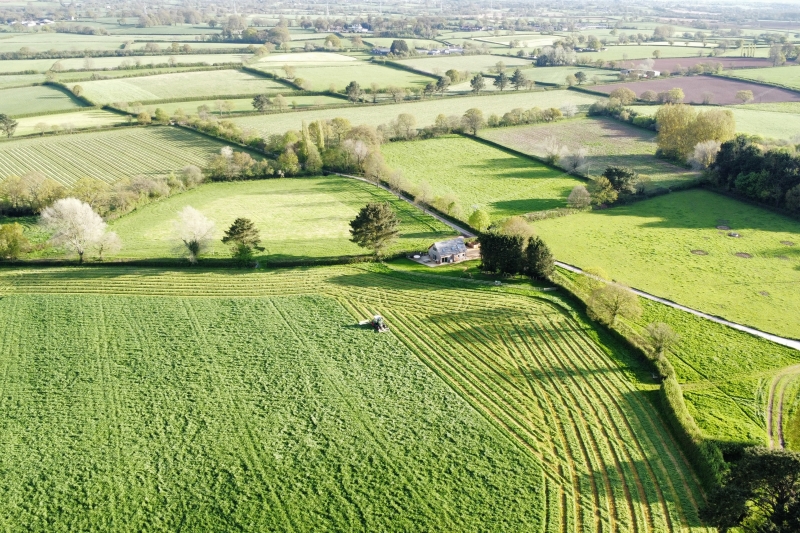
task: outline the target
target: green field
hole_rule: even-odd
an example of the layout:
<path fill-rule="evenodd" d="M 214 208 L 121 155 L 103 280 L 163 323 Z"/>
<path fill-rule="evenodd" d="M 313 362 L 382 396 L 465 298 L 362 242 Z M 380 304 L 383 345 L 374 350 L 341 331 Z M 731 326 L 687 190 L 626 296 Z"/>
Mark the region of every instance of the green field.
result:
<path fill-rule="evenodd" d="M 0 90 L 0 113 L 7 114 L 13 116 L 35 113 L 46 113 L 54 111 L 68 111 L 78 109 L 82 106 L 73 98 L 62 91 L 48 86 L 34 86 Z"/>
<path fill-rule="evenodd" d="M 531 60 L 519 58 L 510 58 L 491 55 L 473 55 L 467 56 L 455 55 L 449 56 L 432 56 L 398 60 L 398 63 L 438 76 L 444 74 L 447 70 L 454 69 L 460 71 L 464 71 L 489 73 L 494 68 L 498 62 L 503 62 L 509 70 L 517 66 L 531 66 Z"/>
<path fill-rule="evenodd" d="M 15 135 L 16 137 L 42 133 L 37 126 L 42 123 L 49 125 L 47 131 L 51 131 L 54 125 L 64 130 L 78 130 L 109 126 L 128 122 L 125 116 L 99 109 L 90 108 L 90 109 L 73 112 L 23 118 L 17 119 L 18 123 Z"/>
<path fill-rule="evenodd" d="M 740 69 L 723 72 L 728 76 L 743 79 L 777 84 L 783 86 L 800 89 L 800 66 L 795 65 L 789 66 L 749 69 Z"/>
<path fill-rule="evenodd" d="M 388 144 L 381 147 L 388 165 L 402 171 L 404 175 L 415 187 L 426 181 L 435 196 L 454 196 L 463 210 L 460 217 L 466 220 L 473 210 L 480 207 L 488 212 L 493 220 L 530 212 L 566 206 L 566 199 L 573 186 L 586 182 L 528 159 L 515 156 L 498 149 L 467 138 L 453 136 L 429 140 Z"/>
<path fill-rule="evenodd" d="M 45 76 L 42 74 L 26 74 L 22 75 L 0 75 L 0 89 L 3 89 L 29 86 L 37 83 L 41 83 L 45 81 Z"/>
<path fill-rule="evenodd" d="M 214 99 L 185 102 L 181 102 L 158 104 L 152 104 L 144 107 L 152 112 L 158 108 L 162 109 L 171 114 L 181 109 L 187 114 L 196 114 L 199 106 L 207 105 L 210 109 L 209 113 L 219 116 L 228 116 L 228 111 L 221 115 L 217 107 L 218 100 Z M 307 96 L 294 96 L 291 91 L 283 91 L 289 108 L 294 108 L 295 104 L 298 109 L 321 106 L 334 105 L 342 106 L 347 104 L 345 99 L 323 95 Z M 255 112 L 253 105 L 252 107 L 253 98 L 247 98 L 245 99 L 235 99 L 225 100 L 233 104 L 232 114 L 246 112 Z"/>
<path fill-rule="evenodd" d="M 98 36 L 64 33 L 37 32 L 39 33 L 24 33 L 12 35 L 4 35 L 0 42 L 0 53 L 9 52 L 17 52 L 23 47 L 27 47 L 33 51 L 42 52 L 53 50 L 110 50 L 119 49 L 125 42 L 124 38 L 109 36 Z"/>
<path fill-rule="evenodd" d="M 550 246 L 557 259 L 581 267 L 600 266 L 618 281 L 685 305 L 769 332 L 800 339 L 800 293 L 796 290 L 800 279 L 800 222 L 707 191 L 693 190 L 674 193 L 626 206 L 537 222 L 534 228 Z M 727 226 L 740 234 L 740 238 L 730 237 L 716 226 Z M 750 258 L 735 256 L 748 253 Z"/>
<path fill-rule="evenodd" d="M 168 51 L 162 55 L 132 56 L 120 57 L 102 57 L 92 58 L 88 61 L 84 58 L 65 59 L 59 60 L 63 70 L 96 69 L 114 69 L 127 66 L 141 66 L 161 64 L 167 64 L 171 59 L 178 64 L 188 64 L 203 63 L 209 65 L 233 63 L 240 63 L 251 55 L 235 54 L 180 54 L 170 55 Z"/>
<path fill-rule="evenodd" d="M 83 530 L 175 529 L 435 531 L 702 531 L 695 512 L 702 499 L 698 483 L 646 395 L 634 374 L 621 368 L 633 360 L 586 324 L 546 301 L 476 284 L 385 271 L 377 267 L 335 267 L 261 273 L 209 272 L 177 273 L 117 268 L 0 271 L 0 281 L 10 288 L 0 305 L 6 319 L 0 325 L 4 372 L 2 423 L 6 496 L 0 504 L 7 528 Z M 378 311 L 387 318 L 392 332 L 379 336 L 354 324 Z"/>
<path fill-rule="evenodd" d="M 357 81 L 363 89 L 368 89 L 373 82 L 377 83 L 381 88 L 392 86 L 417 89 L 421 89 L 434 79 L 402 70 L 359 61 L 351 62 L 334 61 L 326 65 L 306 66 L 296 66 L 295 71 L 296 80 L 301 79 L 309 84 L 309 90 L 318 91 L 325 91 L 333 87 L 337 91 L 342 92 L 351 81 Z M 280 64 L 270 65 L 259 63 L 253 67 L 268 72 L 272 72 L 280 76 L 284 75 Z"/>
<path fill-rule="evenodd" d="M 417 127 L 432 125 L 439 114 L 462 116 L 466 110 L 474 107 L 482 110 L 486 118 L 492 113 L 502 114 L 516 108 L 526 108 L 539 107 L 543 109 L 550 107 L 561 107 L 568 104 L 574 104 L 584 110 L 601 97 L 570 91 L 555 90 L 538 92 L 518 92 L 495 96 L 489 95 L 474 97 L 438 97 L 421 101 L 406 102 L 395 105 L 363 106 L 339 109 L 308 111 L 275 115 L 245 117 L 233 120 L 239 127 L 256 129 L 264 136 L 294 129 L 299 130 L 303 121 L 328 120 L 338 117 L 346 118 L 354 124 L 368 124 L 374 126 L 390 122 L 403 112 L 414 115 L 417 121 Z"/>
<path fill-rule="evenodd" d="M 593 61 L 597 59 L 602 59 L 605 61 L 616 61 L 652 58 L 655 50 L 660 51 L 660 57 L 665 58 L 696 57 L 700 55 L 704 57 L 710 56 L 715 45 L 710 44 L 706 47 L 698 46 L 686 46 L 684 43 L 677 43 L 671 47 L 668 43 L 657 45 L 639 45 L 635 44 L 625 45 L 614 45 L 608 46 L 606 50 L 601 52 L 584 53 L 578 54 L 581 58 L 586 57 Z"/>
<path fill-rule="evenodd" d="M 573 67 L 542 67 L 530 69 L 524 72 L 527 78 L 539 82 L 558 84 L 563 85 L 567 84 L 566 79 L 568 75 L 573 74 L 580 71 L 586 74 L 589 83 L 595 83 L 595 78 L 597 78 L 596 83 L 610 83 L 614 81 L 618 81 L 619 77 L 615 71 L 591 68 Z"/>
<path fill-rule="evenodd" d="M 656 148 L 655 133 L 611 119 L 601 118 L 580 118 L 555 123 L 490 129 L 486 129 L 480 132 L 480 136 L 509 148 L 540 157 L 546 157 L 545 142 L 548 138 L 557 139 L 559 143 L 574 153 L 580 148 L 587 150 L 588 175 L 595 176 L 602 174 L 607 167 L 613 165 L 622 165 L 635 169 L 641 176 L 649 178 L 648 188 L 669 187 L 699 178 L 698 174 L 674 165 L 655 157 Z"/>
<path fill-rule="evenodd" d="M 674 367 L 690 412 L 707 438 L 720 442 L 754 445 L 766 445 L 777 444 L 777 406 L 788 401 L 793 396 L 782 397 L 774 395 L 773 406 L 772 432 L 768 431 L 768 405 L 771 389 L 788 370 L 795 370 L 794 375 L 786 376 L 797 379 L 797 369 L 792 368 L 800 362 L 800 352 L 660 304 L 642 300 L 644 312 L 638 323 L 642 327 L 651 322 L 667 322 L 680 336 L 680 341 L 668 356 Z"/>
<path fill-rule="evenodd" d="M 273 53 L 265 56 L 258 60 L 253 66 L 267 67 L 279 69 L 285 65 L 294 65 L 298 66 L 309 65 L 329 65 L 332 63 L 355 63 L 359 60 L 349 56 L 335 53 L 323 52 L 310 52 L 306 53 Z"/>
<path fill-rule="evenodd" d="M 389 201 L 402 220 L 401 237 L 392 247 L 391 251 L 411 251 L 427 249 L 431 242 L 452 236 L 453 232 L 442 224 L 379 188 L 348 178 L 331 177 L 327 178 L 297 178 L 209 184 L 146 206 L 113 222 L 110 227 L 123 239 L 124 247 L 118 255 L 125 258 L 149 258 L 176 257 L 172 224 L 179 211 L 188 204 L 216 222 L 214 243 L 207 254 L 212 257 L 230 257 L 229 247 L 220 241 L 224 232 L 238 216 L 252 219 L 260 229 L 265 251 L 258 256 L 263 260 L 297 260 L 348 255 L 366 255 L 368 251 L 350 242 L 349 223 L 367 203 Z"/>
<path fill-rule="evenodd" d="M 405 40 L 409 48 L 426 48 L 433 47 L 438 49 L 444 47 L 443 43 L 435 40 L 421 39 L 410 39 L 406 38 Z M 374 37 L 369 37 L 361 36 L 365 43 L 371 44 L 377 47 L 390 47 L 393 42 L 398 39 L 387 37 L 388 38 Z"/>
<path fill-rule="evenodd" d="M 278 82 L 238 70 L 215 70 L 211 71 L 188 72 L 111 80 L 80 82 L 88 99 L 98 104 L 194 97 L 201 99 L 222 95 L 236 95 L 284 92 L 292 91 L 287 86 Z"/>
<path fill-rule="evenodd" d="M 200 135 L 176 128 L 164 127 L 147 127 L 40 138 L 32 138 L 0 143 L 0 178 L 16 175 L 21 176 L 29 172 L 39 172 L 63 185 L 69 185 L 83 177 L 91 177 L 108 182 L 138 175 L 164 175 L 190 164 L 201 167 L 225 145 Z M 52 117 L 40 117 L 41 121 L 52 120 L 66 115 L 56 115 Z"/>

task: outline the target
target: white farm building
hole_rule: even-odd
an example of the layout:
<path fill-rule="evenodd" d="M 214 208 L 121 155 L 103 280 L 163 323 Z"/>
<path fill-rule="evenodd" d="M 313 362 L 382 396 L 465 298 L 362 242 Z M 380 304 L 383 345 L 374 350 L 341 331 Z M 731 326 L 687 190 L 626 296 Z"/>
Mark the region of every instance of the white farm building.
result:
<path fill-rule="evenodd" d="M 428 252 L 431 262 L 438 264 L 449 263 L 456 263 L 465 260 L 467 256 L 467 249 L 462 237 L 458 238 L 434 243 L 429 247 Z"/>

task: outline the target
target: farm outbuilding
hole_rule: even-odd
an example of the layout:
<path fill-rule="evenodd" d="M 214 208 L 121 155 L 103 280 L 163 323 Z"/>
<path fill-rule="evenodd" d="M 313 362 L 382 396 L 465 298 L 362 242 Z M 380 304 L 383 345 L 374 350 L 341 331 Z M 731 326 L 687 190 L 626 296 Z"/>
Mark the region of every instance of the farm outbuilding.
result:
<path fill-rule="evenodd" d="M 465 244 L 463 238 L 459 238 L 443 241 L 433 243 L 428 250 L 428 254 L 432 262 L 439 264 L 448 263 L 456 263 L 465 260 L 467 256 L 467 249 Z"/>

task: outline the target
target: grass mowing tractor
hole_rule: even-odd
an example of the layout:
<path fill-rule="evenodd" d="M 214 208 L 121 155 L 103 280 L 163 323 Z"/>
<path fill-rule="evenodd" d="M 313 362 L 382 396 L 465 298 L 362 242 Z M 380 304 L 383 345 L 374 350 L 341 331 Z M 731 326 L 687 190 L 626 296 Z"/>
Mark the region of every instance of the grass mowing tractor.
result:
<path fill-rule="evenodd" d="M 389 329 L 382 316 L 380 315 L 375 315 L 372 319 L 363 321 L 358 324 L 363 325 L 368 325 L 373 328 L 375 332 L 381 333 L 383 332 L 387 332 Z"/>

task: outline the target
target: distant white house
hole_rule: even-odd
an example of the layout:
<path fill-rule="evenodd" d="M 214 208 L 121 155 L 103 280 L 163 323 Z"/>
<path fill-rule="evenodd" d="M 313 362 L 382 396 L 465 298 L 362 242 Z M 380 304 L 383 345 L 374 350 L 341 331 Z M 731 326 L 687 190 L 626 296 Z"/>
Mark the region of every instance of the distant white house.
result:
<path fill-rule="evenodd" d="M 655 70 L 637 69 L 623 69 L 619 71 L 623 75 L 634 75 L 638 77 L 650 78 L 659 77 L 661 73 Z"/>
<path fill-rule="evenodd" d="M 467 249 L 462 237 L 433 243 L 428 250 L 428 255 L 431 261 L 437 264 L 450 263 L 456 263 L 465 260 L 467 256 Z"/>

